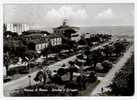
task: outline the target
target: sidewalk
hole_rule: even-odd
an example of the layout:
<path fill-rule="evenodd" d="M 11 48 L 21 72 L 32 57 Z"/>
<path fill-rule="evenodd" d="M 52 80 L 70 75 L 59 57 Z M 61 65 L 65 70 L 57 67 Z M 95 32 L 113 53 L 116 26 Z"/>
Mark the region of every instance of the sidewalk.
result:
<path fill-rule="evenodd" d="M 112 80 L 115 76 L 115 73 L 119 71 L 125 64 L 129 58 L 130 58 L 132 53 L 134 50 L 134 46 L 132 46 L 123 54 L 125 55 L 121 57 L 118 63 L 114 65 L 114 66 L 103 79 L 102 77 L 101 80 L 99 81 L 101 81 L 99 85 L 92 91 L 90 95 L 92 96 L 96 96 L 100 94 L 101 92 L 102 94 L 102 89 L 103 87 L 103 92 L 110 90 L 107 88 L 106 87 L 110 84 Z"/>

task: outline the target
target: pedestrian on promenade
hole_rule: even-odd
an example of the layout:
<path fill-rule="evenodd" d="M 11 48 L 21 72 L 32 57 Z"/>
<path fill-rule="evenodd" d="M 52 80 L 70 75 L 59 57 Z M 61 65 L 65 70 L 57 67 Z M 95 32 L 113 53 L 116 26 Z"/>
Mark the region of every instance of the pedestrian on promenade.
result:
<path fill-rule="evenodd" d="M 104 92 L 104 88 L 102 86 L 101 90 L 102 94 Z"/>

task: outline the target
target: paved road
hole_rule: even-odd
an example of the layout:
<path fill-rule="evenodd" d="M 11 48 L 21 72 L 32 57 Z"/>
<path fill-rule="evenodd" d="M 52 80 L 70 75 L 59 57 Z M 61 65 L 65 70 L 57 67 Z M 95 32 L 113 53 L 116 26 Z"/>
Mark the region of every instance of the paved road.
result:
<path fill-rule="evenodd" d="M 131 46 L 124 54 L 124 56 L 120 58 L 120 59 L 117 64 L 114 65 L 114 66 L 108 73 L 104 78 L 100 78 L 101 83 L 94 89 L 90 95 L 92 96 L 96 96 L 100 94 L 101 92 L 101 88 L 103 88 L 103 91 L 106 91 L 110 89 L 106 88 L 111 82 L 115 75 L 115 73 L 119 71 L 124 65 L 131 56 L 133 51 L 134 51 L 134 46 Z"/>
<path fill-rule="evenodd" d="M 34 72 L 25 76 L 20 78 L 21 79 L 14 80 L 7 83 L 4 83 L 3 88 L 4 86 L 4 96 L 10 96 L 10 92 L 11 93 L 16 89 L 22 88 L 28 86 L 29 85 L 29 81 L 31 80 L 31 85 L 35 84 L 34 80 L 33 80 L 36 75 L 36 73 L 39 71 L 35 71 L 37 72 Z M 52 70 L 57 70 L 60 66 L 61 65 L 63 64 L 61 63 L 66 63 L 71 60 L 73 60 L 77 57 L 76 56 L 75 54 L 74 56 L 72 56 L 63 60 L 48 66 L 46 66 L 50 69 L 48 70 L 54 71 Z M 90 50 L 95 50 L 103 46 L 108 44 L 110 42 L 106 43 L 105 43 L 96 47 Z M 29 80 L 28 75 L 31 75 L 31 79 Z"/>

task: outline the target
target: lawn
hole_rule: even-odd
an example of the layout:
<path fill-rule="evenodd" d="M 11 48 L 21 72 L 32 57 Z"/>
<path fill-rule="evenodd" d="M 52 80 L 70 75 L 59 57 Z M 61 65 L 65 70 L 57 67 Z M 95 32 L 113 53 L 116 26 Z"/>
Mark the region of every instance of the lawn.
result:
<path fill-rule="evenodd" d="M 80 91 L 80 96 L 90 96 L 90 94 L 100 82 L 100 80 L 97 80 L 96 82 L 88 84 L 87 89 L 85 90 Z"/>

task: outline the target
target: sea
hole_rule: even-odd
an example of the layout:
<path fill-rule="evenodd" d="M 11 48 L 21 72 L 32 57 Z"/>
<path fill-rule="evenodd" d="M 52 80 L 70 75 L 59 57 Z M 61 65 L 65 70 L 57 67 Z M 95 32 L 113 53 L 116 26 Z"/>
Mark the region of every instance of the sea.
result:
<path fill-rule="evenodd" d="M 128 36 L 133 37 L 134 35 L 134 26 L 96 26 L 92 27 L 80 27 L 80 31 L 78 32 L 83 33 L 107 33 L 112 35 L 123 36 Z"/>
<path fill-rule="evenodd" d="M 129 37 L 134 38 L 134 26 L 85 26 L 87 27 L 83 26 L 85 27 L 81 26 L 83 27 L 78 27 L 80 28 L 77 32 L 78 34 L 91 33 L 91 34 L 94 33 L 92 34 L 103 33 L 110 34 L 114 36 Z M 53 33 L 53 28 L 43 28 L 46 30 L 50 32 L 51 33 Z"/>

